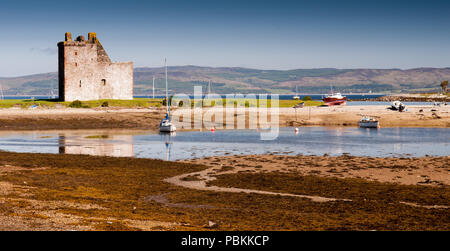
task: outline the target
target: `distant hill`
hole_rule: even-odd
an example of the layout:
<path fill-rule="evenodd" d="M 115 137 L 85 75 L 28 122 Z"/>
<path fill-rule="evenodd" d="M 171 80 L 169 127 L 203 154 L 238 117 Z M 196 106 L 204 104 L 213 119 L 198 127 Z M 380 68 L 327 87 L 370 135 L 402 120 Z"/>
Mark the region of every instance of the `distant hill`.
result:
<path fill-rule="evenodd" d="M 208 81 L 211 80 L 213 91 L 220 94 L 229 93 L 278 93 L 282 94 L 295 92 L 295 86 L 302 93 L 328 93 L 332 84 L 334 89 L 345 93 L 376 92 L 391 93 L 402 92 L 435 91 L 439 90 L 439 83 L 444 80 L 450 80 L 450 68 L 421 68 L 405 70 L 397 69 L 335 69 L 331 68 L 286 70 L 263 70 L 232 67 L 221 67 L 178 66 L 169 68 L 169 85 L 172 93 L 193 93 L 193 86 L 200 85 L 207 89 Z M 56 72 L 11 78 L 0 78 L 0 82 L 5 95 L 48 95 L 52 87 L 57 88 L 58 78 Z M 135 95 L 147 95 L 152 93 L 152 77 L 156 77 L 156 92 L 160 94 L 164 93 L 164 68 L 136 68 L 134 73 L 135 81 Z"/>

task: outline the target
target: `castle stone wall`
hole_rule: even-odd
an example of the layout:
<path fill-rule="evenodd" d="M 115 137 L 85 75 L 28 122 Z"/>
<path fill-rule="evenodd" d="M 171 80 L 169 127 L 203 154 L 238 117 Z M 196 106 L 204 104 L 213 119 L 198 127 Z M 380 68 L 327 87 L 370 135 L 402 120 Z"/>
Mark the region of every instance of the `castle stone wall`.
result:
<path fill-rule="evenodd" d="M 59 87 L 60 99 L 67 101 L 71 101 L 78 100 L 83 101 L 105 99 L 133 99 L 133 62 L 119 63 L 112 63 L 103 47 L 96 37 L 95 33 L 89 33 L 89 41 L 84 41 L 84 37 L 78 37 L 75 42 L 71 40 L 71 36 L 66 35 L 66 41 L 59 43 Z"/>

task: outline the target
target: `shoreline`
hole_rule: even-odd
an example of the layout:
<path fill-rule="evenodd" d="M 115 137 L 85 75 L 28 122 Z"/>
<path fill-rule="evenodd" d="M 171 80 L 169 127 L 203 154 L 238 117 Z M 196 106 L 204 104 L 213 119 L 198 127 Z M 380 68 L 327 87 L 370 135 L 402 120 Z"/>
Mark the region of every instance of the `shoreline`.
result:
<path fill-rule="evenodd" d="M 70 129 L 130 129 L 157 130 L 159 123 L 165 112 L 163 108 L 128 109 L 110 108 L 66 108 L 44 109 L 12 109 L 0 109 L 0 130 L 47 130 Z M 407 112 L 401 113 L 389 110 L 383 105 L 365 106 L 306 107 L 297 109 L 289 108 L 277 108 L 280 127 L 291 126 L 356 126 L 362 114 L 379 117 L 381 127 L 427 127 L 446 128 L 450 127 L 450 106 L 435 107 L 415 105 L 407 106 Z M 193 117 L 195 110 L 174 109 L 174 112 Z M 257 108 L 240 108 L 245 114 L 246 125 L 248 124 L 249 116 L 248 111 L 258 112 Z M 203 114 L 214 112 L 216 108 L 202 108 Z M 215 125 L 220 128 L 220 123 Z"/>
<path fill-rule="evenodd" d="M 395 101 L 410 102 L 450 102 L 450 97 L 446 95 L 430 94 L 404 94 L 400 95 L 396 94 L 390 94 L 392 95 L 388 95 L 376 98 L 368 99 L 363 100 L 366 101 L 384 101 L 391 102 Z"/>

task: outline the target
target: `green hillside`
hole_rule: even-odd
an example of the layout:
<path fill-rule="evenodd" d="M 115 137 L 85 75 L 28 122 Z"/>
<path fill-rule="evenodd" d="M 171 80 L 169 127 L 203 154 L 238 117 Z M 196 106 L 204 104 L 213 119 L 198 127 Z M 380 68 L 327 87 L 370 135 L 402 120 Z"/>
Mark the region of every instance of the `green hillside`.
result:
<path fill-rule="evenodd" d="M 276 70 L 263 70 L 234 67 L 221 67 L 177 66 L 168 68 L 171 92 L 182 93 L 193 93 L 193 86 L 202 86 L 204 91 L 207 91 L 208 81 L 212 81 L 212 91 L 220 94 L 229 93 L 274 93 L 285 94 L 294 92 L 297 85 L 300 93 L 328 93 L 331 85 L 336 90 L 347 93 L 370 92 L 382 92 L 386 93 L 423 91 L 439 91 L 439 82 L 450 79 L 450 68 L 422 68 L 405 70 L 395 69 L 334 69 L 330 68 L 316 69 Z M 49 95 L 51 88 L 57 88 L 57 73 L 48 73 L 12 78 L 0 78 L 0 83 L 5 95 Z M 164 91 L 164 68 L 136 68 L 134 73 L 135 89 L 135 95 L 147 95 L 152 93 L 152 77 L 156 77 L 156 93 L 161 95 Z"/>

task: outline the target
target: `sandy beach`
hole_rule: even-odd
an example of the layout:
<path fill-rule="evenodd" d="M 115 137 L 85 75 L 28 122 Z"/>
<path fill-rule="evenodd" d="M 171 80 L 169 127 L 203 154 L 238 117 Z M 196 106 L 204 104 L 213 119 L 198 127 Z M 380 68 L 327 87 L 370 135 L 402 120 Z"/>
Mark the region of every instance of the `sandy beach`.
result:
<path fill-rule="evenodd" d="M 381 127 L 450 127 L 450 106 L 434 107 L 436 106 L 407 106 L 407 112 L 398 112 L 387 109 L 387 106 L 376 106 L 350 106 L 318 107 L 312 107 L 310 112 L 308 107 L 297 109 L 297 122 L 295 122 L 295 109 L 289 108 L 280 108 L 280 121 L 290 124 L 310 125 L 333 126 L 357 126 L 357 123 L 361 117 L 359 114 L 379 117 Z"/>
<path fill-rule="evenodd" d="M 12 109 L 0 109 L 0 130 L 40 130 L 63 129 L 143 129 L 156 130 L 161 119 L 166 111 L 160 108 L 136 109 L 105 108 L 85 109 L 68 108 L 50 109 Z M 408 106 L 406 112 L 399 112 L 388 110 L 386 106 L 337 106 L 333 107 L 306 107 L 297 109 L 289 108 L 278 108 L 279 127 L 304 125 L 315 126 L 356 126 L 362 114 L 374 116 L 378 116 L 382 127 L 450 127 L 450 106 L 437 107 L 433 106 Z M 247 128 L 249 119 L 248 111 L 258 112 L 258 108 L 241 108 L 240 112 L 246 112 L 246 122 Z M 191 114 L 191 122 L 194 123 L 193 115 L 200 110 L 179 110 L 179 114 Z M 208 113 L 214 113 L 217 108 L 206 108 L 201 111 L 204 115 Z M 222 121 L 226 121 L 226 114 Z"/>
<path fill-rule="evenodd" d="M 0 130 L 42 130 L 65 129 L 149 129 L 156 130 L 164 113 L 161 109 L 154 108 L 152 109 L 142 109 L 100 108 L 86 109 L 66 108 L 44 109 L 12 109 L 0 109 Z"/>

